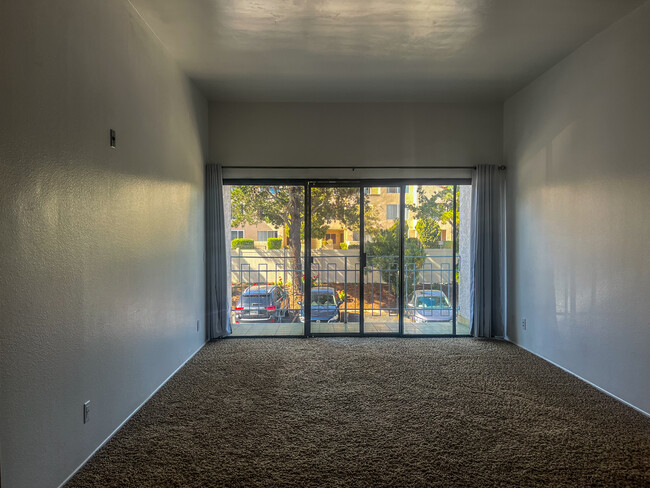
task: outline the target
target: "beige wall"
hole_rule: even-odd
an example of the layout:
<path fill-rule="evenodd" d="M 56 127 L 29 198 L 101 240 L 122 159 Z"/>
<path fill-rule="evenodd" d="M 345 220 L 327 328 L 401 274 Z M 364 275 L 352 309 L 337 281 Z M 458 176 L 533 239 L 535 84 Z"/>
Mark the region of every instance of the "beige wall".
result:
<path fill-rule="evenodd" d="M 284 233 L 284 227 L 275 227 L 263 222 L 256 224 L 250 224 L 246 223 L 236 227 L 232 227 L 231 230 L 241 230 L 245 232 L 243 238 L 255 240 L 255 248 L 266 248 L 268 243 L 267 240 L 258 241 L 258 231 L 277 231 L 277 238 L 285 238 Z"/>

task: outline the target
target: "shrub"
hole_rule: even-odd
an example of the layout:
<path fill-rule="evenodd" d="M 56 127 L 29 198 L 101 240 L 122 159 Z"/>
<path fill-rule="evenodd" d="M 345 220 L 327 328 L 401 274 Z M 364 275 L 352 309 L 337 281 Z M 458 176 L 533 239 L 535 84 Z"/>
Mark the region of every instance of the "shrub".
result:
<path fill-rule="evenodd" d="M 239 238 L 231 240 L 231 248 L 234 249 L 254 249 L 254 243 L 253 239 Z"/>
<path fill-rule="evenodd" d="M 373 237 L 373 241 L 366 244 L 366 248 L 367 252 L 370 256 L 368 260 L 369 267 L 374 268 L 379 271 L 383 282 L 389 283 L 395 293 L 398 287 L 398 273 L 396 272 L 399 260 L 399 228 L 398 224 L 394 224 L 391 228 L 378 231 Z M 425 261 L 425 250 L 420 241 L 416 238 L 407 238 L 404 243 L 404 255 L 407 265 L 406 278 L 409 283 L 415 283 L 418 277 L 419 271 Z"/>
<path fill-rule="evenodd" d="M 441 234 L 440 228 L 437 222 L 430 218 L 420 218 L 415 227 L 419 238 L 423 246 L 427 248 L 438 248 Z"/>
<path fill-rule="evenodd" d="M 350 244 L 348 247 L 348 249 L 359 249 L 360 247 L 360 245 L 358 244 Z"/>
<path fill-rule="evenodd" d="M 320 286 L 319 277 L 319 275 L 313 275 L 311 279 L 311 286 L 313 287 Z M 304 285 L 305 280 L 305 276 L 303 273 L 302 278 L 302 282 Z"/>
<path fill-rule="evenodd" d="M 341 242 L 340 245 L 340 249 L 348 249 L 348 247 L 347 243 L 343 242 Z"/>
<path fill-rule="evenodd" d="M 282 247 L 282 238 L 268 238 L 267 241 L 267 246 L 269 250 L 274 249 L 281 249 Z"/>

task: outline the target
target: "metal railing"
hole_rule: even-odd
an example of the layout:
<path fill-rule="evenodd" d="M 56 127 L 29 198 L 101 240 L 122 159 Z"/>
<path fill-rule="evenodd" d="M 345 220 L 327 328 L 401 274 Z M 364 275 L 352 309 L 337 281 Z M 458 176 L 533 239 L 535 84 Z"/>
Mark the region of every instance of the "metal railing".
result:
<path fill-rule="evenodd" d="M 300 267 L 293 266 L 294 257 L 284 252 L 282 255 L 262 256 L 238 255 L 234 253 L 231 257 L 231 278 L 233 301 L 233 307 L 245 288 L 254 285 L 277 285 L 289 294 L 289 311 L 296 314 L 300 312 L 305 280 L 304 273 L 304 258 L 300 260 Z M 337 293 L 343 291 L 345 295 L 341 309 L 346 321 L 351 314 L 360 313 L 360 300 L 361 260 L 359 255 L 313 255 L 311 286 L 320 286 L 333 288 Z M 377 256 L 369 255 L 364 270 L 364 312 L 371 316 L 399 316 L 399 298 L 397 294 L 397 285 L 399 274 L 398 256 Z M 458 294 L 458 283 L 453 291 L 453 256 L 449 254 L 440 256 L 406 256 L 404 266 L 405 277 L 404 281 L 405 305 L 416 290 L 440 290 L 451 301 L 454 293 Z M 380 260 L 388 265 L 381 267 L 372 265 L 373 260 Z M 460 256 L 457 256 L 458 269 L 460 269 Z M 421 260 L 425 261 L 421 264 L 417 264 Z"/>

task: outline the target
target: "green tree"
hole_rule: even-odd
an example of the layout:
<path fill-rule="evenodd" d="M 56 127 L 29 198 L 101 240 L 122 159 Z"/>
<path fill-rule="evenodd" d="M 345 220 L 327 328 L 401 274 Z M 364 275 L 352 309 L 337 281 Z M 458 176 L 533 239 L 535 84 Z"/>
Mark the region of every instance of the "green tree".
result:
<path fill-rule="evenodd" d="M 459 199 L 459 191 L 457 190 L 454 196 L 454 186 L 441 186 L 437 192 L 429 196 L 425 192 L 425 186 L 418 186 L 418 205 L 406 205 L 417 219 L 431 219 L 440 226 L 444 224 L 450 224 L 454 228 L 453 215 L 453 208 L 454 198 Z M 459 216 L 457 212 L 455 225 L 459 224 Z"/>
<path fill-rule="evenodd" d="M 288 244 L 292 257 L 294 273 L 293 286 L 300 287 L 302 282 L 301 242 L 304 238 L 304 195 L 302 186 L 291 186 L 273 185 L 265 186 L 243 185 L 231 187 L 231 206 L 232 226 L 236 227 L 244 223 L 254 224 L 265 222 L 275 227 L 283 227 L 287 230 Z M 339 221 L 350 230 L 359 231 L 359 200 L 360 196 L 358 188 L 319 188 L 312 188 L 311 199 L 312 224 L 311 238 L 323 239 L 330 224 L 335 221 Z M 367 208 L 366 222 L 374 222 L 370 209 Z"/>
<path fill-rule="evenodd" d="M 382 281 L 389 284 L 394 292 L 397 293 L 398 283 L 399 243 L 399 226 L 396 222 L 391 228 L 376 231 L 372 237 L 372 241 L 365 244 L 365 248 L 368 261 L 366 266 L 380 270 L 380 274 Z M 406 238 L 404 245 L 404 252 L 406 265 L 406 280 L 410 283 L 414 283 L 425 260 L 425 250 L 419 239 L 413 238 Z"/>
<path fill-rule="evenodd" d="M 311 238 L 316 239 L 324 239 L 327 231 L 331 223 L 337 221 L 341 223 L 348 229 L 359 232 L 360 226 L 360 218 L 359 214 L 360 196 L 358 188 L 348 188 L 342 187 L 338 188 L 316 187 L 311 190 Z M 304 237 L 304 228 L 301 237 Z"/>
<path fill-rule="evenodd" d="M 427 217 L 419 219 L 415 227 L 419 239 L 425 248 L 432 248 L 437 245 L 441 237 L 441 230 L 439 224 L 431 218 Z"/>

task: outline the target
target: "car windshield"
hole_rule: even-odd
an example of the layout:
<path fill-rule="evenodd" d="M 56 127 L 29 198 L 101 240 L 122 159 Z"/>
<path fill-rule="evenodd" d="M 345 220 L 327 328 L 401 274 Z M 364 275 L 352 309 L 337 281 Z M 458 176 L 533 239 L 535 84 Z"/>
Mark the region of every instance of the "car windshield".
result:
<path fill-rule="evenodd" d="M 317 294 L 313 294 L 311 298 L 311 306 L 335 306 L 336 304 L 335 299 L 333 294 L 319 293 Z"/>
<path fill-rule="evenodd" d="M 263 295 L 259 294 L 257 295 L 243 295 L 240 300 L 240 306 L 248 307 L 255 306 L 267 306 L 270 302 L 269 295 L 265 294 Z"/>
<path fill-rule="evenodd" d="M 448 307 L 449 305 L 446 298 L 443 299 L 441 296 L 419 296 L 416 301 L 416 308 L 437 308 Z"/>

